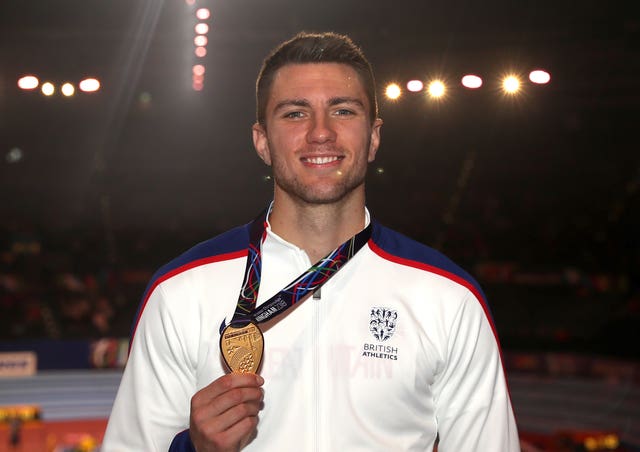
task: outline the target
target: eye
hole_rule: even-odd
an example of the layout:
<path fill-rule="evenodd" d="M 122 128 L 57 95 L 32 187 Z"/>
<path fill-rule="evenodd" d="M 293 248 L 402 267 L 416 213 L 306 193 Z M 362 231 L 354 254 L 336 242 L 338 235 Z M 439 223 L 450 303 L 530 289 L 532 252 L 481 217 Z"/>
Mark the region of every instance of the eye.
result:
<path fill-rule="evenodd" d="M 336 109 L 335 114 L 338 116 L 348 116 L 353 115 L 356 113 L 354 111 L 346 108 L 342 108 L 337 110 Z"/>
<path fill-rule="evenodd" d="M 304 115 L 305 114 L 301 111 L 290 111 L 292 112 L 287 112 L 283 114 L 283 117 L 286 118 L 291 119 L 295 119 L 302 118 Z"/>

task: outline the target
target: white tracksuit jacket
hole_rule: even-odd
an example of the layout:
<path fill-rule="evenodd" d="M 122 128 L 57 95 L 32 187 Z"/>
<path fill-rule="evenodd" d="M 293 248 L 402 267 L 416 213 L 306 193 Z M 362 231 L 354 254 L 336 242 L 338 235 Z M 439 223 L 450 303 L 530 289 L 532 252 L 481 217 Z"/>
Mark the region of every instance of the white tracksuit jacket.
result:
<path fill-rule="evenodd" d="M 319 300 L 310 297 L 282 315 L 264 334 L 265 350 L 260 374 L 264 377 L 264 409 L 260 412 L 257 437 L 244 449 L 250 451 L 431 451 L 439 434 L 439 452 L 519 452 L 519 442 L 496 335 L 483 294 L 475 281 L 443 255 L 374 222 L 372 238 L 343 268 L 322 287 Z M 242 226 L 198 245 L 159 270 L 149 284 L 140 307 L 132 340 L 130 354 L 105 435 L 102 451 L 193 451 L 188 435 L 190 399 L 199 390 L 226 372 L 219 350 L 220 324 L 232 318 L 243 279 L 249 238 L 249 225 Z M 305 252 L 268 231 L 262 246 L 263 264 L 258 306 L 311 266 Z"/>

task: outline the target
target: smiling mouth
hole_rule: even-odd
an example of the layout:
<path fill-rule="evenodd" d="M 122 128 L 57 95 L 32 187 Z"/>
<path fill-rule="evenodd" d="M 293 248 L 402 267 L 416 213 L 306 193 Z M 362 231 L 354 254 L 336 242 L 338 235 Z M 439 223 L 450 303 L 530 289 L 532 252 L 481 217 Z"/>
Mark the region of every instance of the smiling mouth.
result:
<path fill-rule="evenodd" d="M 306 163 L 316 164 L 319 165 L 332 163 L 343 159 L 343 157 L 339 156 L 319 156 L 317 157 L 306 157 L 302 158 L 302 161 Z"/>

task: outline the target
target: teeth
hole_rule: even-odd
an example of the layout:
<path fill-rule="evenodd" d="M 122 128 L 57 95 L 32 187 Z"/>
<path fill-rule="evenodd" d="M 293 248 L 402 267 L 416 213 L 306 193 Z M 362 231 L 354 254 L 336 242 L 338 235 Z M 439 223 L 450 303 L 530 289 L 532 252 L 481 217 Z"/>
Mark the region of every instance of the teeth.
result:
<path fill-rule="evenodd" d="M 317 157 L 307 158 L 306 160 L 311 163 L 314 164 L 325 164 L 333 162 L 338 160 L 339 158 L 335 156 L 331 157 Z"/>

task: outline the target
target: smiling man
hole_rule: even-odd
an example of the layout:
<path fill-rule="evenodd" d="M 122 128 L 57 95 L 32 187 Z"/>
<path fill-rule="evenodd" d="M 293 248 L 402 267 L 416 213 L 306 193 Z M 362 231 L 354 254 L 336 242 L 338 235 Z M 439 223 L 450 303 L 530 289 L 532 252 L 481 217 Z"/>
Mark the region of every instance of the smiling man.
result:
<path fill-rule="evenodd" d="M 382 121 L 378 118 L 371 119 L 370 111 L 375 111 L 375 100 L 369 99 L 357 73 L 351 66 L 339 63 L 291 63 L 278 69 L 273 77 L 264 111 L 264 118 L 253 126 L 253 141 L 258 154 L 265 163 L 272 166 L 275 185 L 273 206 L 270 217 L 270 223 L 273 231 L 304 250 L 314 263 L 364 227 L 365 177 L 368 163 L 374 160 L 379 143 Z"/>
<path fill-rule="evenodd" d="M 274 181 L 273 203 L 252 222 L 198 245 L 159 270 L 148 285 L 136 320 L 130 355 L 104 438 L 103 451 L 139 450 L 232 451 L 242 450 L 395 451 L 431 451 L 438 442 L 440 452 L 519 451 L 519 443 L 496 335 L 481 289 L 468 274 L 441 254 L 378 224 L 365 208 L 365 174 L 379 147 L 382 121 L 378 117 L 373 72 L 361 51 L 346 35 L 302 33 L 279 46 L 265 60 L 257 82 L 257 121 L 252 130 L 256 154 L 272 168 Z"/>

